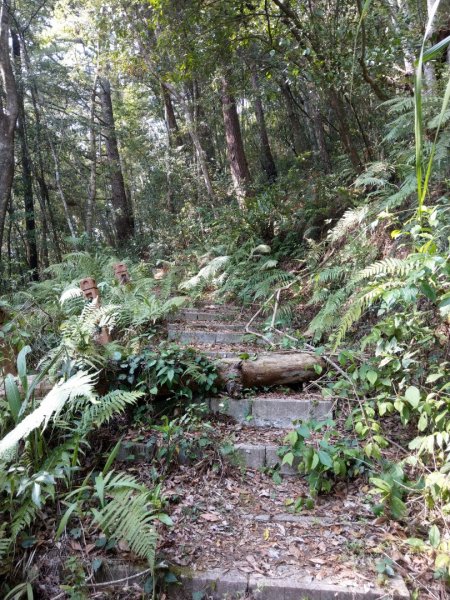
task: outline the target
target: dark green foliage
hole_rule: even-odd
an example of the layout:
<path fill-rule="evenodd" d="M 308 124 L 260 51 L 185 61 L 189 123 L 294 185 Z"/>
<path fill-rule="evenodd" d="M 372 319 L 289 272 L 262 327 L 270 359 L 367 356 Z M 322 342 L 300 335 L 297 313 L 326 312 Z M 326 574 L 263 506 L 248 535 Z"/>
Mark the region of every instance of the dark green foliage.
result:
<path fill-rule="evenodd" d="M 207 357 L 199 353 L 194 348 L 182 348 L 174 344 L 162 344 L 156 349 L 145 349 L 138 355 L 130 357 L 127 361 L 120 363 L 121 372 L 116 379 L 123 384 L 139 390 L 150 396 L 160 395 L 177 399 L 191 400 L 194 396 L 199 398 L 204 397 L 208 394 L 214 394 L 216 390 L 215 385 L 217 374 L 213 362 Z"/>

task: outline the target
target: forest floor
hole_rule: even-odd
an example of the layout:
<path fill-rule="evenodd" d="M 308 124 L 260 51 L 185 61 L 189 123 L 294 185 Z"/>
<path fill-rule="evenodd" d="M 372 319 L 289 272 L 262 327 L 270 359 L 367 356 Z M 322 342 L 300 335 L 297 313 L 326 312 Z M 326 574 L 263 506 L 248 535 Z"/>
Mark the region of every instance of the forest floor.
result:
<path fill-rule="evenodd" d="M 145 424 L 132 426 L 125 418 L 97 439 L 98 449 L 123 435 L 125 444 L 152 447 L 148 458 L 140 459 L 131 454 L 116 466 L 134 475 L 153 489 L 156 471 L 162 481 L 163 510 L 170 516 L 174 526 L 159 525 L 158 562 L 174 577 L 216 570 L 257 578 L 282 581 L 290 577 L 301 577 L 302 581 L 343 586 L 348 590 L 388 598 L 397 589 L 399 598 L 407 598 L 405 584 L 419 592 L 414 598 L 442 599 L 446 597 L 440 583 L 433 580 L 433 560 L 424 553 L 417 553 L 406 542 L 420 525 L 420 514 L 415 514 L 413 505 L 409 522 L 398 522 L 386 516 L 374 516 L 367 473 L 355 480 L 338 482 L 330 493 L 312 498 L 307 481 L 299 475 L 280 476 L 278 470 L 248 467 L 229 449 L 238 443 L 282 445 L 287 430 L 271 427 L 253 427 L 247 423 L 237 423 L 228 417 L 205 415 L 204 420 L 183 431 L 182 439 L 166 440 L 161 430 Z M 104 571 L 107 564 L 124 563 L 135 566 L 131 574 L 146 570 L 122 541 L 109 547 L 100 544 L 98 535 L 89 536 L 81 523 L 80 536 L 76 530 L 58 544 L 59 556 L 78 556 L 92 572 L 90 582 L 95 598 L 138 598 L 142 592 L 137 580 L 112 567 L 105 579 L 117 581 L 111 589 L 95 586 L 96 577 L 92 565 Z M 384 457 L 394 462 L 402 457 L 402 441 L 408 434 L 388 419 L 383 424 L 392 430 L 383 432 L 395 441 Z M 197 344 L 200 351 L 221 354 L 258 351 L 258 346 L 238 343 L 232 344 Z M 265 394 L 278 397 L 298 395 L 298 390 L 282 388 Z M 47 565 L 48 578 L 56 583 L 54 550 Z M 345 432 L 346 407 L 338 407 L 343 410 L 336 420 L 338 428 Z M 209 326 L 203 324 L 195 330 L 219 331 L 224 329 L 213 323 Z M 378 565 L 392 565 L 395 577 L 389 578 Z M 170 592 L 161 591 L 157 597 L 161 600 L 174 597 Z M 302 398 L 315 400 L 315 394 L 307 390 Z M 168 452 L 158 457 L 157 450 L 165 447 Z M 185 330 L 192 325 L 178 323 L 180 330 Z M 194 598 L 181 592 L 180 598 Z M 207 593 L 195 597 L 207 599 Z"/>

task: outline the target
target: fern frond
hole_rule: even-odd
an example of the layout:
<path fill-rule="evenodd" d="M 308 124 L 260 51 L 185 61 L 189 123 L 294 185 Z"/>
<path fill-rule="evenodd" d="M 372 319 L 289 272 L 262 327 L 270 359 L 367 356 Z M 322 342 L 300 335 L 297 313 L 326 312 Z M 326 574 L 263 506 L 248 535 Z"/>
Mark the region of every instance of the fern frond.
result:
<path fill-rule="evenodd" d="M 125 540 L 133 552 L 147 560 L 150 567 L 154 567 L 157 536 L 153 523 L 153 518 L 148 508 L 150 503 L 149 491 L 137 493 L 133 490 L 119 490 L 114 491 L 111 499 L 105 507 L 99 511 L 93 510 L 94 517 L 101 528 L 111 537 Z M 111 486 L 108 485 L 108 492 Z"/>
<path fill-rule="evenodd" d="M 417 254 L 413 254 L 404 259 L 393 258 L 389 257 L 370 265 L 355 275 L 355 281 L 360 281 L 366 279 L 370 279 L 388 276 L 394 276 L 405 277 L 415 269 L 416 269 L 418 265 L 424 261 L 425 255 Z"/>
<path fill-rule="evenodd" d="M 38 508 L 32 501 L 30 498 L 28 498 L 23 500 L 20 507 L 15 514 L 12 521 L 11 528 L 11 534 L 14 539 L 26 528 L 31 526 L 35 519 L 37 514 Z"/>
<path fill-rule="evenodd" d="M 338 241 L 348 233 L 349 231 L 362 223 L 368 215 L 369 211 L 369 207 L 366 205 L 353 209 L 347 210 L 343 216 L 338 222 L 328 235 L 329 243 L 334 243 Z"/>
<path fill-rule="evenodd" d="M 85 428 L 94 425 L 98 427 L 107 422 L 113 417 L 123 412 L 127 407 L 136 403 L 138 399 L 142 397 L 144 393 L 137 391 L 133 391 L 115 390 L 89 404 L 88 408 L 84 410 L 82 422 Z"/>
<path fill-rule="evenodd" d="M 4 438 L 0 440 L 0 460 L 7 461 L 14 455 L 17 444 L 28 436 L 33 431 L 42 426 L 45 428 L 51 418 L 57 416 L 67 402 L 79 396 L 84 396 L 91 397 L 93 393 L 93 376 L 84 372 L 78 372 L 67 381 L 57 384 L 42 401 L 40 406 L 18 423 L 14 429 L 7 434 Z"/>
<path fill-rule="evenodd" d="M 3 560 L 12 542 L 12 539 L 8 538 L 5 537 L 6 528 L 6 524 L 4 522 L 0 527 L 0 561 L 4 561 Z"/>

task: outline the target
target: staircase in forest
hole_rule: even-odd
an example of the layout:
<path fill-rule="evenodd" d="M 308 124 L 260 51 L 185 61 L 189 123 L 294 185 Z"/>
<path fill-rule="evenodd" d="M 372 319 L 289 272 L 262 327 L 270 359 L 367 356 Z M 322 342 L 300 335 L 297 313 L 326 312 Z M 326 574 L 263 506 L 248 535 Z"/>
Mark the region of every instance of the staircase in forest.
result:
<path fill-rule="evenodd" d="M 221 471 L 185 464 L 165 483 L 164 493 L 177 499 L 171 514 L 175 526 L 163 532 L 160 553 L 166 558 L 178 580 L 162 597 L 180 600 L 234 599 L 240 598 L 266 600 L 309 600 L 410 598 L 402 577 L 398 575 L 378 582 L 372 552 L 386 537 L 386 524 L 376 520 L 367 504 L 367 492 L 358 483 L 346 486 L 308 506 L 308 487 L 294 466 L 281 465 L 277 451 L 294 420 L 321 419 L 333 413 L 333 403 L 306 391 L 298 392 L 284 388 L 276 392 L 251 395 L 238 399 L 223 395 L 209 399 L 210 413 L 221 413 L 226 416 L 213 421 L 216 435 L 233 444 L 233 451 L 219 457 L 217 461 L 233 460 L 238 468 Z M 168 324 L 168 338 L 181 344 L 192 345 L 212 356 L 228 356 L 245 351 L 249 354 L 260 352 L 262 347 L 247 339 L 240 312 L 220 307 L 181 310 L 176 321 Z M 129 440 L 121 453 L 123 459 L 128 453 L 140 462 L 139 469 L 144 469 L 150 453 L 144 439 L 136 444 Z M 108 577 L 118 579 L 134 574 L 129 571 L 114 571 Z M 308 509 L 298 513 L 294 509 L 303 503 Z M 277 466 L 278 482 L 269 472 Z"/>

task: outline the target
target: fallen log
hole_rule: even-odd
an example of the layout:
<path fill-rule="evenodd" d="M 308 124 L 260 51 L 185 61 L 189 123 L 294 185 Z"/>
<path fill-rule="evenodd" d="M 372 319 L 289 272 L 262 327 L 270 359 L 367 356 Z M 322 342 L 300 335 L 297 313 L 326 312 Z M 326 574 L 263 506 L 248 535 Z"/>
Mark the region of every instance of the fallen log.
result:
<path fill-rule="evenodd" d="M 327 364 L 321 358 L 315 355 L 301 352 L 295 353 L 273 353 L 259 354 L 255 359 L 242 359 L 238 357 L 219 359 L 216 364 L 219 377 L 218 383 L 226 388 L 228 393 L 234 396 L 239 395 L 243 388 L 260 387 L 295 384 L 316 379 Z"/>

